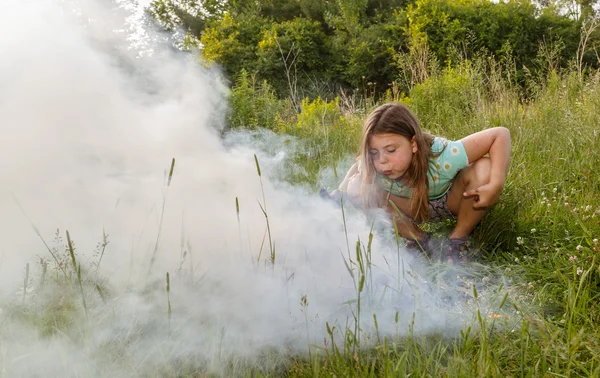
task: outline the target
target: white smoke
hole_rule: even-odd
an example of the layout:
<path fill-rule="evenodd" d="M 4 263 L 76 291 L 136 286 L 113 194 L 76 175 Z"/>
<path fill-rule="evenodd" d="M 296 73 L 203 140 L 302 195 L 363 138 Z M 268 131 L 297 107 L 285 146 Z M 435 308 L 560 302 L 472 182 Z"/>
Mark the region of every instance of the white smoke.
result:
<path fill-rule="evenodd" d="M 265 349 L 305 351 L 309 342 L 320 344 L 327 335 L 325 322 L 342 330 L 354 320 L 359 276 L 355 244 L 359 237 L 366 252 L 371 227 L 360 214 L 347 211 L 345 227 L 340 208 L 306 191 L 270 182 L 268 173 L 282 156 L 262 154 L 249 147 L 225 147 L 220 139 L 226 91 L 216 73 L 201 66 L 195 57 L 169 49 L 169 38 L 151 29 L 138 3 L 122 2 L 35 0 L 8 0 L 0 16 L 0 181 L 0 367 L 0 376 L 110 376 L 155 375 L 187 367 L 217 371 L 231 361 L 255 360 Z M 382 334 L 404 333 L 416 311 L 416 330 L 444 330 L 447 314 L 437 304 L 414 260 L 396 247 L 389 233 L 379 232 L 371 243 L 372 267 L 362 294 L 363 326 L 366 332 L 376 311 Z M 70 265 L 65 231 L 69 230 L 85 278 L 96 278 L 93 262 L 98 261 L 97 246 L 105 231 L 109 238 L 97 277 L 99 287 L 85 286 L 87 316 L 80 291 L 56 282 L 62 276 L 44 242 Z M 166 272 L 170 273 L 171 316 L 167 311 Z M 42 288 L 40 258 L 48 262 L 49 268 Z M 166 183 L 172 158 L 177 159 L 171 184 Z M 227 372 L 243 375 L 242 364 L 233 363 Z M 262 160 L 262 178 L 257 175 L 254 153 Z M 30 264 L 28 290 L 23 293 L 26 264 Z M 261 206 L 269 216 L 269 233 Z M 275 266 L 268 262 L 274 249 Z M 150 264 L 156 247 L 156 262 Z"/>

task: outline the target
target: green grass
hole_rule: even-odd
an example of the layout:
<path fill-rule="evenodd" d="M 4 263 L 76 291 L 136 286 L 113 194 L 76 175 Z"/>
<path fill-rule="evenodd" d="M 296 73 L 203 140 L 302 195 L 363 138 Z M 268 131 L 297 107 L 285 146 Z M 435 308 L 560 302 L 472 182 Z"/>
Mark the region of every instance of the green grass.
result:
<path fill-rule="evenodd" d="M 457 337 L 422 335 L 398 338 L 387 335 L 368 348 L 355 348 L 356 329 L 346 330 L 346 343 L 337 346 L 333 339 L 317 348 L 309 358 L 297 358 L 288 373 L 292 376 L 522 376 L 600 376 L 600 318 L 599 293 L 600 271 L 598 263 L 600 227 L 600 74 L 596 73 L 583 80 L 573 73 L 551 73 L 545 81 L 537 85 L 534 95 L 526 100 L 500 76 L 494 76 L 482 68 L 467 64 L 459 69 L 449 69 L 416 86 L 409 95 L 394 99 L 409 104 L 422 121 L 423 126 L 435 134 L 455 139 L 488 127 L 503 126 L 511 130 L 513 149 L 507 184 L 500 203 L 487 215 L 472 235 L 481 248 L 485 264 L 502 273 L 511 284 L 505 304 L 513 313 L 479 317 Z M 337 120 L 324 132 L 323 124 L 308 128 L 290 123 L 286 132 L 299 134 L 308 145 L 316 143 L 322 147 L 316 155 L 310 147 L 293 158 L 293 164 L 301 164 L 307 172 L 303 178 L 289 177 L 290 182 L 304 182 L 315 188 L 324 184 L 333 189 L 338 182 L 330 176 L 327 182 L 319 180 L 323 168 L 331 170 L 331 162 L 356 151 L 360 135 L 347 133 L 335 126 L 344 122 L 361 125 L 355 120 L 372 109 L 372 102 L 365 101 L 342 121 Z M 304 122 L 314 112 L 315 105 L 307 104 L 309 114 L 297 117 Z M 447 230 L 449 225 L 431 225 L 432 229 Z M 345 109 L 336 102 L 332 103 L 342 115 Z M 327 135 L 328 149 L 323 146 L 323 135 Z"/>
<path fill-rule="evenodd" d="M 257 358 L 230 358 L 219 373 L 210 372 L 211 360 L 194 360 L 175 354 L 167 342 L 156 340 L 151 353 L 164 357 L 165 363 L 145 376 L 170 377 L 217 376 L 366 377 L 600 377 L 600 307 L 599 303 L 600 173 L 600 73 L 583 80 L 570 73 L 550 75 L 526 101 L 501 78 L 487 76 L 484 68 L 467 66 L 460 70 L 447 70 L 418 85 L 408 96 L 394 98 L 408 103 L 423 121 L 423 126 L 434 133 L 454 139 L 487 127 L 504 126 L 512 132 L 513 150 L 507 185 L 499 203 L 484 219 L 472 235 L 482 251 L 483 266 L 470 266 L 456 270 L 442 264 L 429 264 L 427 273 L 441 306 L 450 297 L 448 323 L 458 329 L 455 333 L 420 332 L 411 321 L 406 329 L 396 315 L 397 332 L 380 331 L 381 318 L 360 308 L 370 298 L 372 258 L 371 240 L 348 244 L 346 265 L 355 282 L 356 301 L 351 304 L 353 320 L 372 323 L 369 329 L 345 323 L 326 324 L 327 335 L 319 345 L 307 345 L 305 353 L 263 350 Z M 52 260 L 42 260 L 42 275 L 37 279 L 28 266 L 19 301 L 3 308 L 1 315 L 37 332 L 39 339 L 61 337 L 77 345 L 84 345 L 94 322 L 113 322 L 116 315 L 102 306 L 114 299 L 111 288 L 97 273 L 108 240 L 103 240 L 89 270 L 80 264 L 71 235 L 65 233 L 67 244 L 57 232 L 54 248 L 48 247 Z M 306 112 L 297 117 L 281 113 L 277 132 L 292 134 L 307 148 L 300 148 L 283 164 L 300 165 L 302 174 L 285 177 L 289 182 L 314 188 L 336 185 L 336 175 L 323 175 L 328 170 L 342 176 L 341 167 L 358 146 L 360 121 L 376 103 L 371 99 L 351 105 L 321 100 L 305 104 Z M 151 328 L 163 327 L 171 332 L 182 331 L 177 305 L 177 289 L 172 286 L 180 277 L 166 272 L 166 279 L 139 295 L 162 297 L 157 313 L 163 314 L 162 323 L 133 327 L 124 337 L 107 341 L 102 350 L 104 359 L 119 361 L 124 367 L 131 363 L 127 355 Z M 303 297 L 299 305 L 303 306 L 307 333 L 311 298 Z M 271 263 L 276 271 L 275 250 L 268 232 Z M 267 222 L 269 217 L 264 196 L 261 205 Z M 452 225 L 430 225 L 441 232 Z"/>

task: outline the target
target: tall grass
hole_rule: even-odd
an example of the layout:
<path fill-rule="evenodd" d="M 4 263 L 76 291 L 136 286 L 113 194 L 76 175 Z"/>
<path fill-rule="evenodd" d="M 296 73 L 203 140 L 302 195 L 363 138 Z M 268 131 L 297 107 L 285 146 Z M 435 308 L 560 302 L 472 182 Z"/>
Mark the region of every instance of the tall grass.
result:
<path fill-rule="evenodd" d="M 599 303 L 600 273 L 598 262 L 600 224 L 600 73 L 593 73 L 583 79 L 576 71 L 557 72 L 549 70 L 547 75 L 530 82 L 526 92 L 519 90 L 510 79 L 510 68 L 488 58 L 482 58 L 437 71 L 406 94 L 388 92 L 378 101 L 356 101 L 364 106 L 349 113 L 339 100 L 306 102 L 296 121 L 288 123 L 281 131 L 298 136 L 309 147 L 293 159 L 293 164 L 300 164 L 307 174 L 302 178 L 315 187 L 326 184 L 332 189 L 338 181 L 320 182 L 320 171 L 342 163 L 358 149 L 361 120 L 370 109 L 384 101 L 400 101 L 409 105 L 419 117 L 423 127 L 434 134 L 456 139 L 489 127 L 504 126 L 511 131 L 513 149 L 507 183 L 499 204 L 488 213 L 473 234 L 485 264 L 502 272 L 511 288 L 495 294 L 498 314 L 477 312 L 477 319 L 454 340 L 441 335 L 414 336 L 395 339 L 388 336 L 378 340 L 375 347 L 345 349 L 348 345 L 358 347 L 360 329 L 340 330 L 352 337 L 339 347 L 333 337 L 307 360 L 296 360 L 291 371 L 295 376 L 600 376 L 600 307 Z M 357 304 L 360 305 L 364 273 L 357 255 L 356 261 L 349 260 L 347 265 L 351 270 L 357 263 Z M 430 224 L 431 230 L 448 231 L 453 224 Z M 475 288 L 471 296 L 475 303 L 482 300 Z M 340 131 L 339 124 L 349 125 L 350 132 Z M 313 142 L 320 146 L 318 154 L 310 147 Z M 502 314 L 506 306 L 510 306 L 510 314 Z M 299 177 L 289 177 L 290 182 L 297 182 Z M 330 118 L 318 114 L 337 114 Z"/>
<path fill-rule="evenodd" d="M 395 335 L 379 332 L 380 316 L 363 312 L 365 301 L 371 300 L 372 276 L 372 232 L 366 245 L 358 239 L 353 252 L 348 238 L 346 266 L 355 284 L 356 300 L 349 304 L 354 322 L 325 325 L 328 336 L 320 345 L 308 345 L 308 354 L 293 355 L 266 350 L 258 361 L 231 361 L 223 367 L 222 375 L 236 376 L 347 377 L 397 377 L 420 376 L 445 377 L 600 377 L 600 307 L 599 300 L 600 176 L 600 73 L 583 78 L 575 72 L 551 73 L 538 83 L 530 97 L 525 98 L 491 62 L 466 62 L 456 68 L 441 70 L 415 86 L 410 94 L 388 94 L 380 100 L 404 101 L 417 113 L 426 129 L 449 138 L 458 138 L 487 127 L 504 126 L 512 132 L 513 150 L 507 185 L 499 203 L 483 220 L 472 235 L 480 247 L 485 267 L 457 270 L 438 264 L 431 264 L 431 285 L 451 298 L 461 298 L 471 311 L 454 314 L 450 319 L 465 325 L 456 335 L 416 332 L 416 312 L 407 329 L 398 329 Z M 19 303 L 4 309 L 12 317 L 38 328 L 42 338 L 61 333 L 82 343 L 98 306 L 111 300 L 111 291 L 101 283 L 97 267 L 93 272 L 78 263 L 73 242 L 68 232 L 66 246 L 57 232 L 54 248 L 43 241 L 52 258 L 53 265 L 42 259 L 42 273 L 38 282 L 30 283 L 31 272 L 27 268 Z M 307 175 L 287 177 L 292 182 L 305 182 L 317 188 L 322 170 L 336 168 L 357 150 L 361 119 L 378 102 L 372 99 L 350 109 L 338 100 L 320 100 L 303 103 L 302 113 L 292 117 L 288 112 L 278 117 L 278 131 L 295 135 L 307 148 L 287 162 L 302 166 Z M 174 359 L 152 376 L 208 376 L 206 361 L 181 361 Z M 172 322 L 172 284 L 178 277 L 166 274 L 167 314 L 166 327 Z M 273 270 L 276 258 L 264 193 L 262 202 Z M 108 348 L 118 352 L 129 349 L 128 340 L 112 340 Z M 405 270 L 398 258 L 398 293 L 409 277 L 400 277 Z M 455 293 L 445 293 L 448 280 L 461 282 Z M 489 275 L 500 272 L 505 282 L 489 283 Z M 308 297 L 300 298 L 307 325 Z M 151 270 L 160 239 L 158 234 L 150 263 Z M 99 265 L 108 243 L 105 234 L 99 258 Z M 47 286 L 59 287 L 58 296 L 48 293 Z M 453 225 L 429 225 L 440 232 Z M 240 206 L 236 197 L 236 214 L 240 228 Z M 174 164 L 173 159 L 166 188 L 170 185 Z M 262 186 L 262 174 L 256 158 L 256 168 Z M 372 332 L 363 326 L 372 319 Z M 400 327 L 397 311 L 393 322 Z"/>

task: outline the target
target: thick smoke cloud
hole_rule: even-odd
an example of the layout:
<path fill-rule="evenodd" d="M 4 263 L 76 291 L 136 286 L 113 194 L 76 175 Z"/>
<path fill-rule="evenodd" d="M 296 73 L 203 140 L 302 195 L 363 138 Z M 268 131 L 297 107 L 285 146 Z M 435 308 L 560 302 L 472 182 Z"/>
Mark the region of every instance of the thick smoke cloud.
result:
<path fill-rule="evenodd" d="M 327 335 L 325 321 L 343 330 L 356 312 L 356 287 L 360 275 L 356 263 L 356 241 L 360 238 L 365 254 L 371 227 L 362 215 L 347 210 L 345 228 L 339 208 L 306 191 L 272 182 L 268 174 L 282 156 L 262 153 L 251 145 L 224 145 L 220 136 L 226 105 L 226 90 L 217 72 L 198 64 L 198 59 L 170 48 L 170 38 L 152 29 L 139 4 L 125 2 L 30 0 L 9 0 L 0 14 L 0 172 L 0 309 L 0 376 L 131 376 L 135 373 L 158 374 L 169 366 L 200 365 L 217 372 L 224 362 L 256 358 L 262 349 L 305 351 L 309 341 L 320 345 Z M 416 330 L 444 330 L 447 313 L 437 307 L 417 261 L 397 247 L 389 232 L 377 232 L 371 246 L 372 264 L 363 293 L 362 307 L 365 333 L 372 325 L 372 314 L 377 311 L 380 333 L 404 333 L 416 310 Z M 98 283 L 106 296 L 103 300 L 93 284 L 85 285 L 86 314 L 80 292 L 55 282 L 62 274 L 43 242 L 69 265 L 66 230 L 75 243 L 76 257 L 83 268 L 83 278 Z M 97 274 L 98 246 L 105 231 L 109 241 Z M 170 273 L 171 316 L 167 311 L 166 272 Z M 40 258 L 48 262 L 48 271 L 42 288 Z M 30 264 L 28 290 L 22 299 L 26 264 Z M 166 182 L 172 158 L 177 159 L 171 183 Z M 260 158 L 262 178 L 257 175 L 254 153 Z M 269 216 L 269 233 L 261 206 Z M 401 316 L 398 325 L 394 320 L 397 310 Z M 269 262 L 274 249 L 275 267 Z"/>

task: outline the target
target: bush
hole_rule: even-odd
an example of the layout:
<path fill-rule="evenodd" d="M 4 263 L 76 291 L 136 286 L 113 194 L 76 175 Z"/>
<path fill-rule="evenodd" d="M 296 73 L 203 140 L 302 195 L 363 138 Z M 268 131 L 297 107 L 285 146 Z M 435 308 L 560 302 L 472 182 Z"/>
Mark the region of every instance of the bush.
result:
<path fill-rule="evenodd" d="M 260 127 L 270 129 L 274 129 L 278 123 L 279 115 L 283 109 L 283 101 L 278 100 L 271 86 L 265 81 L 258 85 L 257 84 L 254 77 L 250 77 L 246 70 L 242 70 L 231 92 L 229 100 L 231 109 L 228 118 L 228 123 L 231 128 L 245 127 L 250 128 Z"/>

